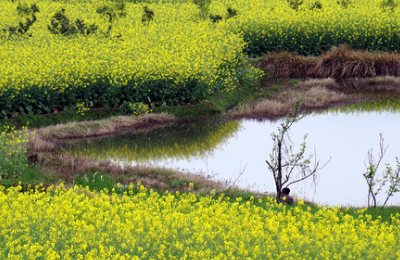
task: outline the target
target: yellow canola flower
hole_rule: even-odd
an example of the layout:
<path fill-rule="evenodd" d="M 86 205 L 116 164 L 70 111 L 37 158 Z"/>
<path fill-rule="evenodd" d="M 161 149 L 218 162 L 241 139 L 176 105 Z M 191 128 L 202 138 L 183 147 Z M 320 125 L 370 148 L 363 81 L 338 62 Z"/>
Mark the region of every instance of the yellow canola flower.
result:
<path fill-rule="evenodd" d="M 168 193 L 161 195 L 138 185 L 140 192 L 134 196 L 122 195 L 122 196 L 91 192 L 79 187 L 68 190 L 61 185 L 48 192 L 33 191 L 21 193 L 17 187 L 6 189 L 0 187 L 0 258 L 23 259 L 197 259 L 278 259 L 290 257 L 294 259 L 396 259 L 400 250 L 399 216 L 393 216 L 390 224 L 379 219 L 374 220 L 366 214 L 355 217 L 345 214 L 337 208 L 323 208 L 314 213 L 309 212 L 302 204 L 289 207 L 278 204 L 272 199 L 266 200 L 263 208 L 250 201 L 242 203 L 188 193 Z"/>

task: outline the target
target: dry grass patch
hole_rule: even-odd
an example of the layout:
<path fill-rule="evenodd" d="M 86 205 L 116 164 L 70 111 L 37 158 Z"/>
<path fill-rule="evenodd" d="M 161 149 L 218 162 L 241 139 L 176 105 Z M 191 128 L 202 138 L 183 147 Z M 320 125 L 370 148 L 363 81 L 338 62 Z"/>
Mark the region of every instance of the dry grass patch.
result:
<path fill-rule="evenodd" d="M 326 87 L 316 86 L 306 90 L 289 90 L 281 92 L 278 96 L 273 99 L 268 99 L 248 104 L 235 108 L 228 112 L 226 116 L 231 117 L 245 116 L 246 117 L 279 117 L 294 113 L 294 104 L 301 100 L 301 109 L 316 109 L 328 106 L 333 103 L 337 103 L 354 99 L 353 97 L 339 92 L 328 90 Z M 313 81 L 312 84 L 316 84 Z"/>
<path fill-rule="evenodd" d="M 284 50 L 284 52 L 268 54 L 261 62 L 258 67 L 269 73 L 275 77 L 307 77 L 308 75 L 315 66 L 317 62 L 317 57 L 307 57 L 290 53 Z"/>
<path fill-rule="evenodd" d="M 351 50 L 349 47 L 343 45 L 338 47 L 334 47 L 328 52 L 320 57 L 315 67 L 310 74 L 315 77 L 339 77 L 343 78 L 352 77 L 371 77 L 385 75 L 396 76 L 400 75 L 400 55 L 396 53 L 380 52 L 356 51 Z"/>
<path fill-rule="evenodd" d="M 124 116 L 112 117 L 107 119 L 92 121 L 74 122 L 41 128 L 37 130 L 37 134 L 46 139 L 60 139 L 77 138 L 101 136 L 113 134 L 129 130 L 140 128 L 153 128 L 159 126 L 168 124 L 176 121 L 174 116 L 166 114 L 149 114 L 141 117 L 129 116 Z"/>
<path fill-rule="evenodd" d="M 326 78 L 322 79 L 311 79 L 299 81 L 294 85 L 294 88 L 305 89 L 309 89 L 315 87 L 320 87 L 329 89 L 336 88 L 338 84 L 337 83 L 334 78 Z"/>
<path fill-rule="evenodd" d="M 383 52 L 355 51 L 344 45 L 338 47 L 334 47 L 328 52 L 323 54 L 319 57 L 306 57 L 286 52 L 268 54 L 259 65 L 260 68 L 269 73 L 275 77 L 312 77 L 323 78 L 330 77 L 341 78 L 358 77 L 393 76 L 400 76 L 400 54 L 396 53 Z"/>

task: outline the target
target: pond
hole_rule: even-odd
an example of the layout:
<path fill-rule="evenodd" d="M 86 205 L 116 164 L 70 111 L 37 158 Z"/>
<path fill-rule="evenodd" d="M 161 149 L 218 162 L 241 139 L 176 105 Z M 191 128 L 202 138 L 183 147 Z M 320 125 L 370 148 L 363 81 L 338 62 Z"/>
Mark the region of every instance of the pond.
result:
<path fill-rule="evenodd" d="M 66 153 L 89 156 L 96 159 L 107 159 L 118 163 L 143 164 L 173 168 L 188 172 L 199 173 L 229 183 L 233 182 L 239 187 L 261 192 L 275 192 L 274 180 L 266 162 L 273 146 L 271 133 L 276 132 L 283 120 L 276 121 L 259 121 L 253 120 L 219 121 L 210 120 L 194 121 L 183 121 L 171 126 L 149 132 L 142 132 L 100 139 L 73 140 L 65 143 L 64 148 Z M 290 136 L 293 143 L 293 150 L 297 152 L 305 134 L 308 134 L 306 141 L 307 146 L 306 155 L 312 155 L 316 150 L 316 157 L 323 164 L 330 161 L 319 173 L 316 182 L 309 180 L 290 186 L 291 193 L 318 204 L 327 205 L 357 206 L 362 207 L 367 205 L 367 184 L 362 174 L 366 169 L 368 149 L 373 149 L 374 156 L 378 160 L 380 133 L 384 138 L 384 144 L 388 147 L 379 170 L 380 174 L 385 168 L 384 162 L 396 169 L 396 156 L 400 157 L 400 102 L 383 102 L 349 106 L 307 115 L 291 127 Z M 396 193 L 387 204 L 400 206 L 400 193 Z M 385 198 L 384 189 L 378 199 L 382 204 Z"/>

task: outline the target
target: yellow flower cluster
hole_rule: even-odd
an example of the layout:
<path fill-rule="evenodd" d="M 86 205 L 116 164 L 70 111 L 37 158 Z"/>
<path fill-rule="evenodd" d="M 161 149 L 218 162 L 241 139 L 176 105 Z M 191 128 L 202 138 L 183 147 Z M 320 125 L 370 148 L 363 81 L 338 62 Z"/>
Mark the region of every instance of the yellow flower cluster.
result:
<path fill-rule="evenodd" d="M 133 186 L 123 195 L 97 193 L 81 188 L 66 190 L 61 185 L 53 191 L 40 192 L 40 187 L 25 193 L 20 192 L 21 187 L 0 190 L 0 259 L 19 259 L 396 259 L 400 257 L 400 223 L 399 216 L 392 216 L 390 224 L 379 219 L 373 221 L 370 215 L 361 212 L 358 216 L 352 216 L 342 212 L 337 208 L 326 207 L 314 212 L 302 202 L 292 208 L 277 203 L 272 199 L 242 202 L 228 202 L 227 198 L 208 196 L 203 197 L 193 194 L 168 193 L 161 195 L 139 186 L 140 192 L 133 196 Z"/>
<path fill-rule="evenodd" d="M 27 129 L 25 128 L 20 131 L 18 131 L 13 127 L 6 126 L 5 129 L 1 129 L 0 134 L 0 178 L 7 178 L 11 176 L 15 176 L 22 175 L 28 166 L 26 155 L 27 152 L 26 147 L 26 143 L 28 143 L 30 139 L 29 133 L 25 131 Z"/>

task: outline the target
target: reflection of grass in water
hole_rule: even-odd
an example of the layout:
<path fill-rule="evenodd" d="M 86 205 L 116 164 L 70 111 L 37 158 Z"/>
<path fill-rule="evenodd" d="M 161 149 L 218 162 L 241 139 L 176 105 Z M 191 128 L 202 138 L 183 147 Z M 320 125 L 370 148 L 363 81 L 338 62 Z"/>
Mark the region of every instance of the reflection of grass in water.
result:
<path fill-rule="evenodd" d="M 68 141 L 64 146 L 64 152 L 70 154 L 77 156 L 89 156 L 96 159 L 112 159 L 118 161 L 131 160 L 142 163 L 147 162 L 151 160 L 158 161 L 169 158 L 184 158 L 188 159 L 192 156 L 197 157 L 201 157 L 217 148 L 218 145 L 222 144 L 236 132 L 240 127 L 240 121 L 186 121 L 167 127 L 147 132 L 143 132 L 135 134 L 115 136 L 115 137 L 91 140 Z"/>
<path fill-rule="evenodd" d="M 326 114 L 331 113 L 336 114 L 340 113 L 351 114 L 362 112 L 380 112 L 378 113 L 387 112 L 399 112 L 400 110 L 400 100 L 398 99 L 392 100 L 394 99 L 387 99 L 387 100 L 371 102 L 366 102 L 337 107 L 332 108 L 314 113 L 317 114 Z"/>

